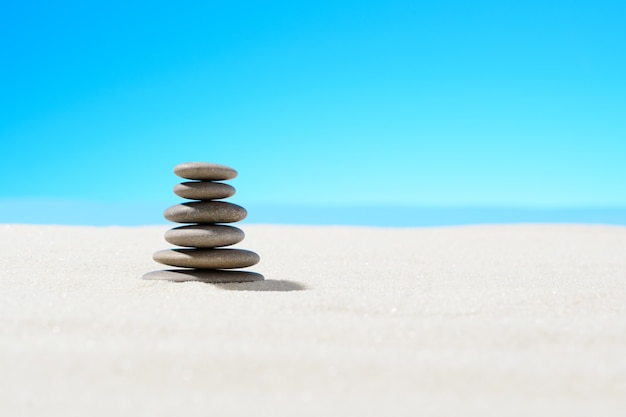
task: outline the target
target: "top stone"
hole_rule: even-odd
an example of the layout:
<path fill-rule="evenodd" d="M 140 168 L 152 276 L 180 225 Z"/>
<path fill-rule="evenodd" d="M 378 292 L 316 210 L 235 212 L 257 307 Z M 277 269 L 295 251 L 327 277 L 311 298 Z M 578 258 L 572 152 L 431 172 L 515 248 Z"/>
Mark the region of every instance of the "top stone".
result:
<path fill-rule="evenodd" d="M 177 165 L 174 169 L 174 173 L 178 176 L 187 179 L 209 181 L 216 181 L 234 179 L 237 175 L 237 171 L 232 168 L 222 165 L 212 163 L 198 162 L 190 162 Z"/>

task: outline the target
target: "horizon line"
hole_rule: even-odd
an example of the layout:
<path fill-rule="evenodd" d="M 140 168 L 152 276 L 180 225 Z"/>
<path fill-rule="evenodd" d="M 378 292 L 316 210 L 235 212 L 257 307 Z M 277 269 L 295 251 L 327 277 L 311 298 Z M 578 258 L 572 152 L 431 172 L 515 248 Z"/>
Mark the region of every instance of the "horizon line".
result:
<path fill-rule="evenodd" d="M 626 207 L 603 206 L 536 207 L 484 205 L 383 205 L 364 204 L 342 205 L 268 204 L 246 203 L 248 215 L 241 223 L 248 224 L 334 225 L 397 227 L 411 227 L 477 224 L 534 223 L 577 223 L 626 225 Z M 130 226 L 172 224 L 161 216 L 167 206 L 157 202 L 135 203 L 101 203 L 80 201 L 31 199 L 15 201 L 8 205 L 6 200 L 0 200 L 0 224 L 43 224 L 111 226 Z"/>

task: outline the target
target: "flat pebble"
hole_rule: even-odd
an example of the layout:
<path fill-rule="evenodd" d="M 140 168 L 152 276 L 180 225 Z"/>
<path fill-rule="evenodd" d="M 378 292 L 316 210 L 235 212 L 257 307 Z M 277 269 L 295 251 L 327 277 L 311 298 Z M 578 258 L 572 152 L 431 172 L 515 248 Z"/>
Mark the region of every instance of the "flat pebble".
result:
<path fill-rule="evenodd" d="M 223 283 L 246 282 L 262 281 L 265 278 L 261 274 L 249 271 L 238 271 L 199 269 L 173 269 L 167 270 L 153 271 L 143 275 L 142 279 L 153 280 L 165 280 L 175 282 L 180 282 L 195 281 L 211 283 Z"/>
<path fill-rule="evenodd" d="M 230 197 L 235 194 L 235 188 L 227 184 L 217 182 L 205 181 L 197 181 L 195 182 L 185 182 L 178 184 L 174 187 L 174 193 L 183 198 L 195 200 L 200 200 L 221 199 Z"/>
<path fill-rule="evenodd" d="M 227 246 L 235 244 L 243 240 L 245 236 L 244 232 L 240 229 L 235 227 L 222 225 L 189 225 L 175 228 L 168 230 L 165 234 L 165 240 L 174 245 L 190 247 L 209 248 Z"/>
<path fill-rule="evenodd" d="M 169 249 L 159 251 L 153 254 L 153 259 L 157 262 L 168 265 L 180 267 L 191 268 L 226 269 L 237 268 L 243 268 L 257 264 L 260 259 L 258 255 L 251 251 L 239 249 Z"/>
<path fill-rule="evenodd" d="M 216 181 L 234 179 L 237 175 L 237 171 L 234 169 L 227 166 L 212 163 L 200 162 L 190 162 L 176 165 L 173 172 L 178 176 L 186 179 L 199 180 Z"/>
<path fill-rule="evenodd" d="M 165 210 L 164 217 L 168 220 L 179 223 L 229 223 L 241 221 L 247 216 L 247 211 L 242 207 L 231 203 L 216 201 L 204 201 L 200 202 L 191 202 L 175 205 Z"/>

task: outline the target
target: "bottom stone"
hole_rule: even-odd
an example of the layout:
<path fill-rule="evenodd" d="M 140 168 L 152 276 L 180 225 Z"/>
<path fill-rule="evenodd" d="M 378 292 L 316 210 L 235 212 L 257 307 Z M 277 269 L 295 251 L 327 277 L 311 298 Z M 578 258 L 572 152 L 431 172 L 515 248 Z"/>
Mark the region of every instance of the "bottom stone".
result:
<path fill-rule="evenodd" d="M 209 283 L 251 282 L 265 280 L 262 274 L 249 271 L 244 271 L 197 269 L 172 269 L 155 271 L 144 274 L 142 278 L 149 280 L 165 280 L 175 282 L 197 281 Z"/>

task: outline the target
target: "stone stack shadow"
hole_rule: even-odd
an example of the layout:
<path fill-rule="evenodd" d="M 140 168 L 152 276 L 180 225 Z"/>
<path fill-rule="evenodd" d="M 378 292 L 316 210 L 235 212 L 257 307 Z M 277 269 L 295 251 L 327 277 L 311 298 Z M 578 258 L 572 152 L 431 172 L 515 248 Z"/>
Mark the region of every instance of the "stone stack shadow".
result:
<path fill-rule="evenodd" d="M 186 269 L 174 269 L 150 272 L 144 275 L 143 279 L 155 279 L 175 281 L 199 281 L 215 283 L 259 281 L 265 279 L 261 274 L 249 271 L 236 270 L 257 264 L 261 258 L 252 251 L 224 247 L 241 242 L 246 234 L 239 228 L 223 224 L 241 221 L 247 216 L 246 210 L 240 206 L 220 200 L 233 196 L 236 192 L 233 187 L 220 181 L 233 179 L 238 175 L 235 170 L 226 166 L 209 163 L 192 162 L 178 165 L 173 170 L 177 176 L 194 181 L 180 183 L 174 187 L 174 194 L 193 201 L 175 205 L 164 211 L 164 217 L 173 222 L 187 224 L 170 230 L 165 233 L 165 240 L 171 244 L 184 247 L 157 251 L 152 258 L 159 263 Z"/>

